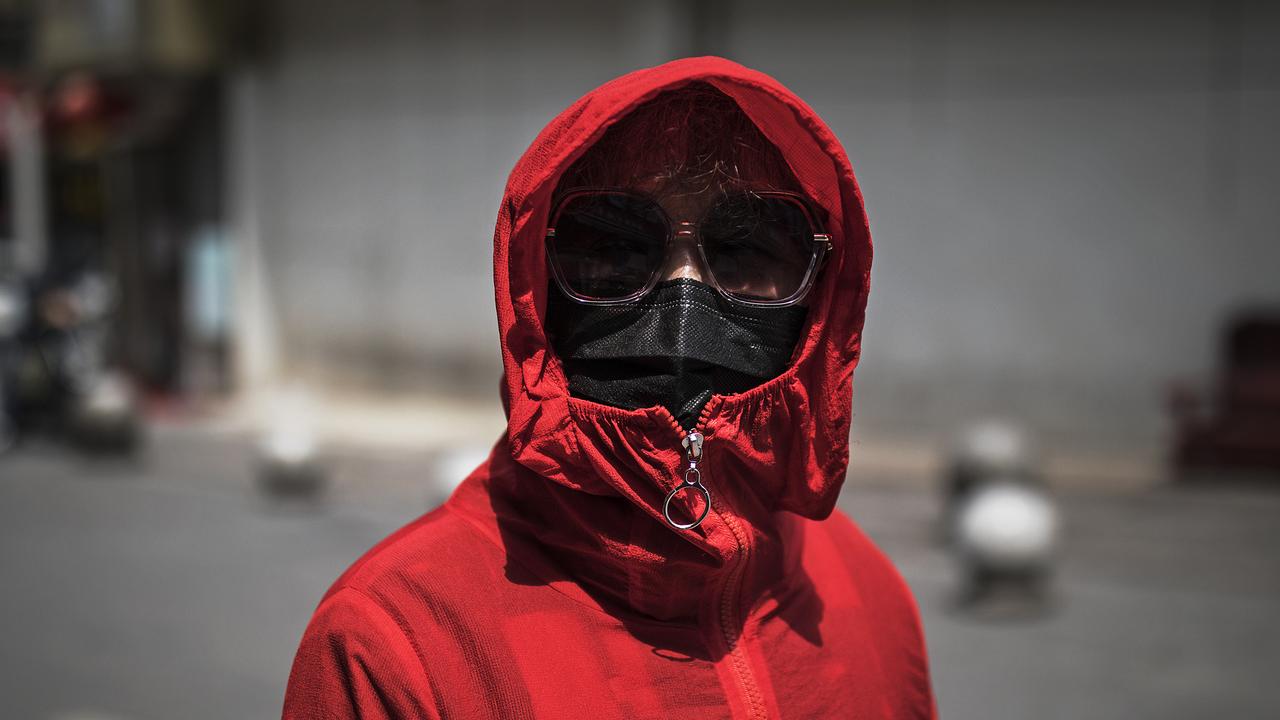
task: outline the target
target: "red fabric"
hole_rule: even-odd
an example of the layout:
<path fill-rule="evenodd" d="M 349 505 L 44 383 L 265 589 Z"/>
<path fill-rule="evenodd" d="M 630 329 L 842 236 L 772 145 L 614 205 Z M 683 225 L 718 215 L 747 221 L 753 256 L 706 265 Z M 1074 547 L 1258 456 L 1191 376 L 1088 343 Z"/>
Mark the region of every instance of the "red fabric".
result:
<path fill-rule="evenodd" d="M 284 718 L 816 718 L 935 718 L 921 626 L 911 594 L 891 564 L 834 504 L 847 468 L 853 371 L 859 355 L 872 249 L 862 199 L 848 160 L 837 140 L 811 109 L 770 77 L 725 60 L 707 57 L 680 60 L 617 78 L 572 104 L 541 133 L 511 173 L 495 232 L 494 263 L 509 431 L 446 503 L 380 543 L 338 580 L 319 606 L 298 650 L 285 701 Z M 712 511 L 698 528 L 678 532 L 662 520 L 662 500 L 680 481 L 682 431 L 664 408 L 624 411 L 568 396 L 563 369 L 549 347 L 540 322 L 548 283 L 542 241 L 550 194 L 560 173 L 615 120 L 657 93 L 694 80 L 708 81 L 733 98 L 785 155 L 804 187 L 828 211 L 835 250 L 815 291 L 810 326 L 794 364 L 785 374 L 744 394 L 712 397 L 697 426 L 705 433 L 702 479 L 713 495 Z"/>

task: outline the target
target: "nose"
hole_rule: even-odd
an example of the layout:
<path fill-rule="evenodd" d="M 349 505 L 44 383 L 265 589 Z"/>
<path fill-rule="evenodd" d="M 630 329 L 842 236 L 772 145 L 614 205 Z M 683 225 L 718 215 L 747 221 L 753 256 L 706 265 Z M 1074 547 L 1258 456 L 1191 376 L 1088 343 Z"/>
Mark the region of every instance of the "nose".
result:
<path fill-rule="evenodd" d="M 688 221 L 677 224 L 673 247 L 667 257 L 660 277 L 662 281 L 685 278 L 691 279 L 701 282 L 706 282 L 701 265 L 693 225 Z"/>

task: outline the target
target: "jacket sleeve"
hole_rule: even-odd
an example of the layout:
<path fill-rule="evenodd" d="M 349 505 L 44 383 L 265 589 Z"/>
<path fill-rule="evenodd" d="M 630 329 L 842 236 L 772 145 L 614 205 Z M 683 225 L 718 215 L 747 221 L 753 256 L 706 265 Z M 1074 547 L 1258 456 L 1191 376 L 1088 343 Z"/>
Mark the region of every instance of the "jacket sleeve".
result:
<path fill-rule="evenodd" d="M 318 607 L 303 636 L 293 664 L 286 692 L 282 717 L 286 720 L 326 720 L 414 718 L 435 719 L 439 717 L 422 661 L 402 629 L 385 609 L 359 590 L 343 588 L 328 596 Z"/>

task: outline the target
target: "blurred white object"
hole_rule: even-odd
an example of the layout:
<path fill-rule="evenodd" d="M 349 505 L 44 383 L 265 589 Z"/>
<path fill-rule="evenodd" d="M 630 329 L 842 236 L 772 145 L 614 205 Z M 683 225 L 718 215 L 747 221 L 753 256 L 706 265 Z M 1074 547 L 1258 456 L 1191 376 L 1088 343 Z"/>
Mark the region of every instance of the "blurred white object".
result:
<path fill-rule="evenodd" d="M 488 459 L 490 447 L 486 445 L 467 445 L 445 450 L 435 455 L 432 462 L 428 503 L 432 506 L 443 503 L 471 472 Z"/>
<path fill-rule="evenodd" d="M 21 328 L 27 312 L 27 305 L 21 288 L 18 284 L 0 281 L 0 340 L 16 335 Z"/>
<path fill-rule="evenodd" d="M 118 293 L 114 284 L 105 273 L 94 271 L 86 271 L 70 289 L 81 323 L 101 320 L 107 317 L 115 306 Z"/>
<path fill-rule="evenodd" d="M 984 485 L 973 493 L 958 510 L 956 525 L 956 546 L 962 557 L 982 573 L 1034 574 L 1049 570 L 1055 549 L 1059 523 L 1057 511 L 1044 492 L 1021 483 L 996 481 Z"/>
<path fill-rule="evenodd" d="M 941 520 L 941 536 L 954 542 L 958 511 L 978 489 L 995 480 L 1019 482 L 1034 486 L 1041 484 L 1037 453 L 1027 432 L 1011 421 L 988 419 L 970 425 L 960 434 L 955 443 L 944 484 L 944 514 Z"/>
<path fill-rule="evenodd" d="M 275 463 L 286 465 L 301 465 L 310 462 L 316 455 L 317 444 L 313 435 L 301 428 L 280 427 L 269 433 L 263 444 L 263 455 Z"/>
<path fill-rule="evenodd" d="M 112 417 L 131 412 L 134 407 L 132 390 L 125 378 L 118 373 L 108 372 L 100 375 L 90 389 L 82 410 L 89 415 L 101 417 Z"/>
<path fill-rule="evenodd" d="M 74 439 L 83 449 L 101 452 L 128 453 L 136 448 L 140 433 L 140 414 L 136 397 L 131 383 L 125 375 L 117 371 L 109 370 L 83 374 L 83 393 L 78 399 L 72 415 Z"/>
<path fill-rule="evenodd" d="M 954 451 L 954 461 L 969 472 L 979 475 L 1021 476 L 1034 472 L 1037 462 L 1037 454 L 1029 436 L 1019 425 L 1004 420 L 988 419 L 970 426 L 961 436 Z"/>
<path fill-rule="evenodd" d="M 281 496 L 314 496 L 323 487 L 325 475 L 320 456 L 320 445 L 315 425 L 315 404 L 310 395 L 300 386 L 292 386 L 280 392 L 274 397 L 268 410 L 268 421 L 258 449 L 258 475 L 263 487 L 269 494 Z"/>
<path fill-rule="evenodd" d="M 970 425 L 958 438 L 945 487 L 946 496 L 942 530 L 954 549 L 962 571 L 961 605 L 971 614 L 992 617 L 1016 617 L 1040 614 L 1048 605 L 1046 589 L 1053 565 L 1059 525 L 1058 512 L 1043 482 L 1038 453 L 1028 433 L 1021 426 L 1008 421 L 988 420 Z"/>

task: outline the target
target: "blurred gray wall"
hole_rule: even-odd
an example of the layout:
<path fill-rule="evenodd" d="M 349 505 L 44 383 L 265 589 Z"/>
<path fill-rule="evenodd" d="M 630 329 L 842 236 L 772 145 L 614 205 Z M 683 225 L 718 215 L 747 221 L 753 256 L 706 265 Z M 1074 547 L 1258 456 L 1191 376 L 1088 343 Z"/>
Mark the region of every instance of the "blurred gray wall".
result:
<path fill-rule="evenodd" d="M 238 212 L 261 240 L 262 266 L 283 369 L 331 381 L 383 387 L 479 386 L 492 398 L 498 370 L 490 262 L 492 227 L 507 171 L 541 127 L 577 96 L 619 73 L 692 52 L 718 52 L 773 74 L 810 102 L 842 138 L 863 184 L 877 249 L 863 365 L 857 377 L 856 425 L 933 436 L 973 413 L 1024 416 L 1055 439 L 1087 446 L 1156 447 L 1163 431 L 1163 392 L 1168 379 L 1211 374 L 1220 324 L 1231 310 L 1249 303 L 1280 303 L 1280 139 L 1280 9 L 1263 3 L 886 3 L 797 0 L 684 3 L 305 2 L 277 1 L 266 56 L 241 79 L 249 89 L 236 95 L 247 112 L 236 146 L 256 188 Z"/>
<path fill-rule="evenodd" d="M 479 382 L 494 400 L 500 366 L 492 295 L 491 250 L 493 226 L 508 171 L 542 126 L 580 94 L 620 73 L 673 56 L 673 21 L 661 5 L 632 8 L 629 4 L 376 1 L 361 3 L 288 0 L 276 3 L 262 62 L 250 70 L 249 92 L 232 92 L 243 105 L 240 144 L 256 190 L 240 207 L 260 235 L 267 287 L 285 369 L 335 382 L 437 389 L 442 376 L 448 384 Z"/>

